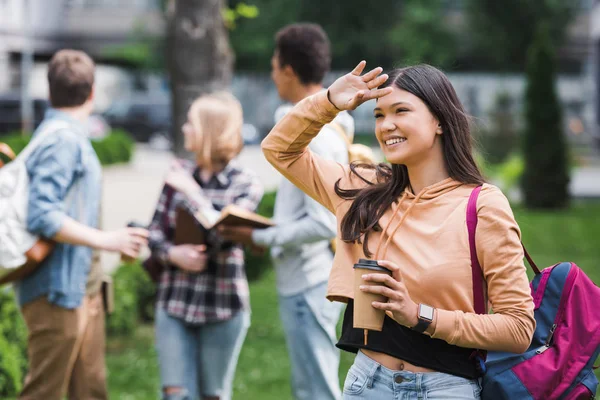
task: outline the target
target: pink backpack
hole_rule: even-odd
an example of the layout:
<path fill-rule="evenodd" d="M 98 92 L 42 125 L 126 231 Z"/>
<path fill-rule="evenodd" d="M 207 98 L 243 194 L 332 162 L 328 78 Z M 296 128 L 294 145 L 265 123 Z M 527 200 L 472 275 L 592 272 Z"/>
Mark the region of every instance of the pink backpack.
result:
<path fill-rule="evenodd" d="M 600 290 L 575 263 L 563 262 L 540 271 L 525 249 L 525 255 L 536 276 L 530 284 L 535 306 L 536 329 L 529 349 L 523 354 L 500 352 L 486 352 L 478 350 L 474 354 L 483 374 L 482 400 L 510 400 L 594 399 L 598 384 L 594 371 L 594 363 L 600 352 Z M 477 199 L 482 186 L 473 189 L 467 208 L 467 222 L 471 255 L 475 312 L 485 314 L 483 274 L 477 256 L 475 244 L 475 233 L 477 222 Z"/>

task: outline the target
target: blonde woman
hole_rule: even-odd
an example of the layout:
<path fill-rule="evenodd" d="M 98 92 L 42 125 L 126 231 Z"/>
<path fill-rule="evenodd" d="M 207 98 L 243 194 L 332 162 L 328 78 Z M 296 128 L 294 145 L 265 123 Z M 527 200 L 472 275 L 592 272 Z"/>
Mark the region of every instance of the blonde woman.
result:
<path fill-rule="evenodd" d="M 255 210 L 263 194 L 262 185 L 255 174 L 239 166 L 234 159 L 242 149 L 242 109 L 238 101 L 229 93 L 218 93 L 197 98 L 190 107 L 187 121 L 182 127 L 185 148 L 196 155 L 195 162 L 177 160 L 168 174 L 150 228 L 150 246 L 153 256 L 164 268 L 159 279 L 156 312 L 156 335 L 163 400 L 227 399 L 231 398 L 231 386 L 238 356 L 250 322 L 249 293 L 244 267 L 243 245 L 224 241 L 215 230 L 206 231 L 204 245 L 173 245 L 176 208 L 183 207 L 194 213 L 199 208 L 216 213 L 229 204 L 235 204 L 251 211 Z"/>

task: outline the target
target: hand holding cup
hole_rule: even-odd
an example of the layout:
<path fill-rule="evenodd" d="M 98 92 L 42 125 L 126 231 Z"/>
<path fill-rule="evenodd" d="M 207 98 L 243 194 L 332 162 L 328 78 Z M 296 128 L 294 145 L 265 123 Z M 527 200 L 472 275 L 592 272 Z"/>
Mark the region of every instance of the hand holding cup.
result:
<path fill-rule="evenodd" d="M 382 300 L 377 300 L 372 302 L 372 307 L 378 310 L 387 311 L 391 312 L 393 319 L 400 324 L 407 327 L 414 327 L 418 322 L 418 304 L 413 301 L 402 279 L 402 275 L 399 267 L 395 263 L 388 261 L 377 261 L 378 265 L 391 271 L 391 274 L 377 273 L 376 271 L 365 273 L 362 277 L 365 283 L 359 286 L 360 291 L 374 295 L 381 296 Z"/>

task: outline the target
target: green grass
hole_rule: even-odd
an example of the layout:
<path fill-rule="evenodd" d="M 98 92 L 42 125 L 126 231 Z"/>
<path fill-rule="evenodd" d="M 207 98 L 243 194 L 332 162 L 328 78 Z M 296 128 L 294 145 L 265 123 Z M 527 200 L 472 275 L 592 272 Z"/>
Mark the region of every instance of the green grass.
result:
<path fill-rule="evenodd" d="M 596 221 L 600 220 L 600 202 L 584 202 L 571 205 L 571 209 L 564 211 L 536 212 L 528 211 L 521 208 L 514 208 L 515 215 L 522 232 L 522 240 L 538 267 L 543 268 L 562 261 L 572 261 L 582 268 L 595 283 L 600 284 L 600 247 L 597 242 L 600 237 L 600 224 Z"/>
<path fill-rule="evenodd" d="M 270 269 L 261 280 L 251 284 L 252 322 L 238 364 L 234 386 L 234 399 L 255 400 L 277 400 L 292 399 L 289 380 L 290 370 L 284 336 L 279 318 L 274 273 Z M 110 397 L 126 400 L 143 400 L 156 398 L 159 388 L 159 384 L 156 354 L 154 347 L 154 334 L 152 326 L 139 326 L 134 337 L 126 338 L 112 338 L 108 341 L 107 350 L 108 379 L 109 383 Z M 340 387 L 354 356 L 343 352 L 340 368 Z"/>
<path fill-rule="evenodd" d="M 278 400 L 291 399 L 289 379 L 289 366 L 282 328 L 279 321 L 273 271 L 268 271 L 261 280 L 251 284 L 252 323 L 240 357 L 234 384 L 234 399 L 255 400 Z M 561 261 L 575 261 L 596 283 L 600 283 L 600 247 L 597 242 L 600 235 L 600 225 L 596 222 L 600 217 L 600 202 L 574 204 L 569 211 L 533 212 L 515 207 L 515 214 L 522 230 L 523 241 L 537 264 L 542 268 Z M 109 340 L 107 361 L 109 372 L 109 386 L 111 398 L 128 400 L 157 398 L 159 386 L 152 327 L 140 326 L 134 337 Z M 340 370 L 340 384 L 342 383 L 353 356 L 343 352 Z M 600 371 L 596 372 L 600 379 Z"/>
<path fill-rule="evenodd" d="M 145 325 L 137 328 L 135 337 L 110 338 L 107 343 L 107 362 L 109 390 L 111 399 L 128 400 L 158 399 L 159 390 L 158 367 L 154 344 L 154 331 L 153 326 Z"/>

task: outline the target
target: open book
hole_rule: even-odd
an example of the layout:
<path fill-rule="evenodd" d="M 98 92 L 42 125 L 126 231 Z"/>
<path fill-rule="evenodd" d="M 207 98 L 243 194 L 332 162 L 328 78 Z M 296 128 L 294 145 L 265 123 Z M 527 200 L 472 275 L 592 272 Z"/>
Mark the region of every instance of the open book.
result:
<path fill-rule="evenodd" d="M 182 208 L 177 208 L 176 215 L 175 244 L 204 244 L 204 236 L 199 228 L 198 230 L 197 221 L 207 230 L 219 225 L 238 226 L 248 226 L 258 229 L 262 229 L 273 226 L 275 224 L 269 219 L 235 205 L 229 205 L 223 208 L 221 212 L 211 209 L 201 209 L 193 215 Z"/>
<path fill-rule="evenodd" d="M 219 225 L 238 226 L 247 226 L 255 228 L 262 229 L 273 226 L 275 224 L 269 219 L 235 205 L 232 204 L 225 207 L 219 212 L 213 209 L 200 208 L 194 215 L 204 228 L 211 229 Z"/>

